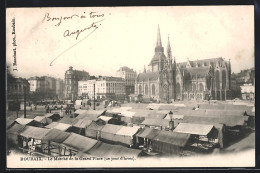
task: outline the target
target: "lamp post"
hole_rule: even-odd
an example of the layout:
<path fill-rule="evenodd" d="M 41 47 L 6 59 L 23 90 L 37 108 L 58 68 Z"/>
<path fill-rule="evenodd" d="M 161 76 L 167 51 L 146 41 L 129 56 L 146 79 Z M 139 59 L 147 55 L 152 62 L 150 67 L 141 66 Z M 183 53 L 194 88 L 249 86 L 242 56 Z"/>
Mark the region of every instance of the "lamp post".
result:
<path fill-rule="evenodd" d="M 170 130 L 173 130 L 174 126 L 174 123 L 172 119 L 173 117 L 173 112 L 171 110 L 169 113 L 170 119 L 169 126 Z"/>
<path fill-rule="evenodd" d="M 24 86 L 24 118 L 26 118 L 26 92 L 27 88 L 25 84 Z"/>

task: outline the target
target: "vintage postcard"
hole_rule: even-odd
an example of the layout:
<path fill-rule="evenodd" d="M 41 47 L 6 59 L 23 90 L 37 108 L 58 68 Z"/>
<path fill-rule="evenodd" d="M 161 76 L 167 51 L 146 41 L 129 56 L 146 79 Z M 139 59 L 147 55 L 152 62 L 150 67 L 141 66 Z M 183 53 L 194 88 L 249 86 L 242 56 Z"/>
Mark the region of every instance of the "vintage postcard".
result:
<path fill-rule="evenodd" d="M 69 168 L 176 167 L 255 167 L 255 96 L 254 33 L 254 6 L 246 5 L 234 6 L 189 6 L 125 7 L 94 7 L 6 8 L 6 63 L 7 81 L 6 122 L 7 146 L 6 150 L 7 168 Z"/>

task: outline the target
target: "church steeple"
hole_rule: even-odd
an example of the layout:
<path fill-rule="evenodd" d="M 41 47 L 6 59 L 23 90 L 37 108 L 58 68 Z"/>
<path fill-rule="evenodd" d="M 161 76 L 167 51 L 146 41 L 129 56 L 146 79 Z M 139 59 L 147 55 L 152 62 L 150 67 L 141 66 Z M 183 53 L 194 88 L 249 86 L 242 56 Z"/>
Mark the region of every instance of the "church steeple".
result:
<path fill-rule="evenodd" d="M 155 52 L 164 52 L 164 47 L 163 49 L 161 39 L 160 28 L 158 24 L 157 38 L 155 50 Z"/>
<path fill-rule="evenodd" d="M 167 51 L 167 58 L 170 60 L 172 60 L 172 55 L 170 43 L 169 36 L 168 34 L 168 38 Z"/>
<path fill-rule="evenodd" d="M 158 24 L 157 38 L 156 47 L 162 47 L 162 45 L 161 41 L 160 28 Z"/>

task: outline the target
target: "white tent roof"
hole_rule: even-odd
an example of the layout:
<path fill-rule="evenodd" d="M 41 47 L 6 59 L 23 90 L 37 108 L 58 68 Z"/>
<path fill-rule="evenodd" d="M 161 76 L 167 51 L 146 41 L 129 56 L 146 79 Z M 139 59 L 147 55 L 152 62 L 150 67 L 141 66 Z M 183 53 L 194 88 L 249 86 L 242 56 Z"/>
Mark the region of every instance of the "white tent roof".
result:
<path fill-rule="evenodd" d="M 128 127 L 130 126 L 123 126 L 117 133 L 116 131 L 116 135 L 119 135 L 132 136 L 136 134 L 138 132 L 139 128 L 138 126 Z"/>
<path fill-rule="evenodd" d="M 136 113 L 137 112 L 126 111 L 122 111 L 121 114 L 122 116 L 129 117 L 133 117 Z"/>
<path fill-rule="evenodd" d="M 15 121 L 20 124 L 22 125 L 26 125 L 35 120 L 31 119 L 25 118 L 17 118 Z"/>
<path fill-rule="evenodd" d="M 88 111 L 86 110 L 79 109 L 74 112 L 76 114 L 82 114 Z"/>
<path fill-rule="evenodd" d="M 101 118 L 102 120 L 107 122 L 108 121 L 111 119 L 112 119 L 112 117 L 104 116 L 99 116 L 100 120 Z"/>
<path fill-rule="evenodd" d="M 208 134 L 212 129 L 214 127 L 213 125 L 199 124 L 184 123 L 180 123 L 174 130 L 174 132 L 185 133 L 197 135 L 204 135 L 204 136 Z"/>
<path fill-rule="evenodd" d="M 72 125 L 61 123 L 56 122 L 52 122 L 52 123 L 44 127 L 48 128 L 53 129 L 51 128 L 57 129 L 63 131 L 65 131 L 72 126 Z"/>

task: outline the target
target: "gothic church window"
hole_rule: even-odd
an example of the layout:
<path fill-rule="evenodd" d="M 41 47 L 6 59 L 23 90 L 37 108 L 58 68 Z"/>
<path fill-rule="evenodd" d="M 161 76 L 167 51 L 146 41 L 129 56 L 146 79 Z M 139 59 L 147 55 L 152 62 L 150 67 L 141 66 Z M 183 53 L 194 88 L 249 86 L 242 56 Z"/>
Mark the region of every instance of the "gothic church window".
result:
<path fill-rule="evenodd" d="M 142 87 L 143 86 L 139 85 L 139 94 L 142 94 Z"/>
<path fill-rule="evenodd" d="M 222 88 L 223 90 L 226 89 L 226 71 L 224 71 L 226 70 L 222 71 Z"/>
<path fill-rule="evenodd" d="M 204 86 L 201 82 L 199 85 L 199 91 L 202 91 L 200 92 L 204 91 Z"/>
<path fill-rule="evenodd" d="M 148 85 L 146 83 L 145 88 L 145 95 L 148 95 Z"/>
<path fill-rule="evenodd" d="M 215 79 L 216 83 L 216 89 L 219 90 L 220 88 L 220 74 L 218 73 L 220 73 L 217 69 L 216 74 L 216 81 Z"/>
<path fill-rule="evenodd" d="M 155 86 L 156 85 L 152 84 L 152 95 L 155 95 Z"/>

